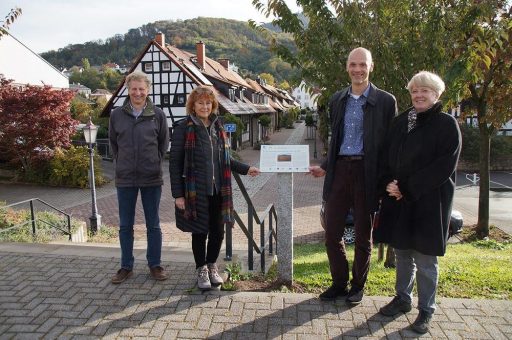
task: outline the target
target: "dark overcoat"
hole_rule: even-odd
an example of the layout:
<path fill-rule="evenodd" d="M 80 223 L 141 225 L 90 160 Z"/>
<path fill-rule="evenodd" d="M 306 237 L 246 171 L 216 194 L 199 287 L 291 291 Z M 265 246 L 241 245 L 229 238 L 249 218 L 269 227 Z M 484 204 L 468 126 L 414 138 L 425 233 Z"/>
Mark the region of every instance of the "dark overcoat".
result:
<path fill-rule="evenodd" d="M 224 155 L 224 144 L 220 141 L 219 132 L 215 127 L 215 120 L 219 119 L 216 115 L 212 115 L 212 122 L 209 127 L 205 127 L 201 121 L 194 116 L 190 116 L 194 122 L 196 137 L 196 145 L 194 151 L 194 164 L 196 191 L 196 203 L 197 219 L 193 220 L 185 219 L 184 210 L 180 210 L 175 207 L 176 223 L 179 229 L 186 232 L 199 233 L 208 233 L 209 214 L 208 203 L 208 197 L 219 191 L 221 186 L 220 184 L 221 168 L 220 170 L 221 159 Z M 169 160 L 169 166 L 172 196 L 175 198 L 185 197 L 185 179 L 184 175 L 185 163 L 185 135 L 187 118 L 177 122 L 174 127 L 171 139 L 171 144 Z M 249 166 L 230 158 L 231 171 L 245 175 L 249 171 Z"/>
<path fill-rule="evenodd" d="M 396 117 L 390 129 L 383 154 L 381 173 L 379 188 L 383 197 L 378 226 L 374 231 L 374 241 L 388 243 L 396 249 L 413 249 L 427 255 L 438 256 L 444 255 L 448 238 L 448 230 L 455 187 L 456 168 L 461 148 L 461 135 L 457 121 L 451 116 L 442 112 L 442 105 L 439 101 L 430 109 L 417 115 L 416 126 L 408 133 L 408 113 L 410 109 Z M 387 184 L 396 179 L 403 198 L 399 200 L 390 197 L 385 190 Z"/>
<path fill-rule="evenodd" d="M 374 85 L 370 83 L 370 87 L 368 97 L 366 103 L 363 107 L 363 134 L 365 190 L 367 208 L 369 212 L 373 212 L 377 210 L 378 204 L 377 192 L 376 191 L 378 176 L 378 157 L 382 144 L 392 120 L 395 116 L 397 112 L 396 101 L 393 95 L 385 91 L 379 89 Z M 327 200 L 334 181 L 336 160 L 342 141 L 345 111 L 347 101 L 349 94 L 350 86 L 343 90 L 336 92 L 332 97 L 329 104 L 329 109 L 331 128 L 331 137 L 327 157 L 321 166 L 326 172 L 323 189 L 323 201 Z"/>

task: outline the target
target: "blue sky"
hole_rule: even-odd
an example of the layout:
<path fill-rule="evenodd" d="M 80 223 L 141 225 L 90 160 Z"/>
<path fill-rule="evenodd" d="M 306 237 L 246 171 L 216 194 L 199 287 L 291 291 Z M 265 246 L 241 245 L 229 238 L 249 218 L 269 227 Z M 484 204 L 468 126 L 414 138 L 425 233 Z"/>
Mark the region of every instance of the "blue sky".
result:
<path fill-rule="evenodd" d="M 128 0 L 121 1 L 116 0 L 0 0 L 0 16 L 3 20 L 12 7 L 20 7 L 24 13 L 10 26 L 10 33 L 34 51 L 39 53 L 64 47 L 69 44 L 86 42 L 110 37 L 116 34 L 124 34 L 131 28 L 139 27 L 147 23 L 162 20 L 190 19 L 200 16 L 226 18 L 245 21 L 252 19 L 258 22 L 269 22 L 266 18 L 253 7 L 251 0 Z M 293 12 L 298 10 L 294 0 L 286 0 Z"/>

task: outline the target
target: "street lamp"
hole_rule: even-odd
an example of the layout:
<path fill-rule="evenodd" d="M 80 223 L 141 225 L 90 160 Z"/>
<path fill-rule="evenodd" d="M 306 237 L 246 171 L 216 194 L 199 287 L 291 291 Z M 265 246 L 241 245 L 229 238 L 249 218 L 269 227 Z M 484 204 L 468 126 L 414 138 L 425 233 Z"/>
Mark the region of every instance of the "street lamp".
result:
<path fill-rule="evenodd" d="M 100 229 L 101 225 L 101 215 L 97 214 L 96 193 L 95 186 L 94 163 L 94 146 L 96 139 L 98 129 L 92 122 L 91 117 L 88 123 L 84 126 L 83 130 L 86 142 L 88 144 L 90 159 L 90 174 L 89 179 L 91 191 L 92 203 L 92 213 L 90 217 L 90 223 L 91 233 L 94 234 Z"/>

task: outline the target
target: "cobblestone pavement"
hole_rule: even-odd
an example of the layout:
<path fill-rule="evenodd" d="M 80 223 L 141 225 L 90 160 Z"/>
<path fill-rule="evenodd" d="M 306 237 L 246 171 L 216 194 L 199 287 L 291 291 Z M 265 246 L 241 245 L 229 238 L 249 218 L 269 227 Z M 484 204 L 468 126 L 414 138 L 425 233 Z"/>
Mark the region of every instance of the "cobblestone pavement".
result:
<path fill-rule="evenodd" d="M 38 246 L 5 244 L 0 253 L 0 339 L 158 339 L 357 339 L 406 339 L 418 336 L 408 328 L 417 315 L 417 310 L 394 317 L 385 317 L 378 314 L 378 309 L 388 301 L 390 297 L 365 297 L 361 305 L 350 308 L 341 300 L 334 302 L 322 302 L 312 294 L 230 292 L 214 291 L 203 293 L 194 290 L 194 264 L 171 261 L 162 263 L 171 276 L 167 281 L 158 282 L 151 279 L 144 262 L 136 261 L 133 277 L 119 285 L 110 284 L 110 276 L 117 268 L 117 261 L 102 254 L 101 250 L 95 250 L 95 256 L 71 255 L 66 250 L 72 246 L 62 246 L 56 251 L 51 244 Z M 438 302 L 438 308 L 434 316 L 431 331 L 421 338 L 448 339 L 512 339 L 512 301 L 453 299 L 441 298 Z"/>

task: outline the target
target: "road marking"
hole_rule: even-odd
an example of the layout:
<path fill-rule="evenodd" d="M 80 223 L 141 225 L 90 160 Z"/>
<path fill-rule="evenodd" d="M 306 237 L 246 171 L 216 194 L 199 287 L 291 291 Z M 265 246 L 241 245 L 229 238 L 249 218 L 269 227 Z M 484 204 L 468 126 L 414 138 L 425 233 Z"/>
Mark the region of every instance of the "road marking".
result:
<path fill-rule="evenodd" d="M 512 187 L 510 187 L 506 185 L 502 184 L 498 182 L 492 181 L 489 182 L 495 184 L 496 184 L 501 186 L 505 188 L 512 189 Z"/>

